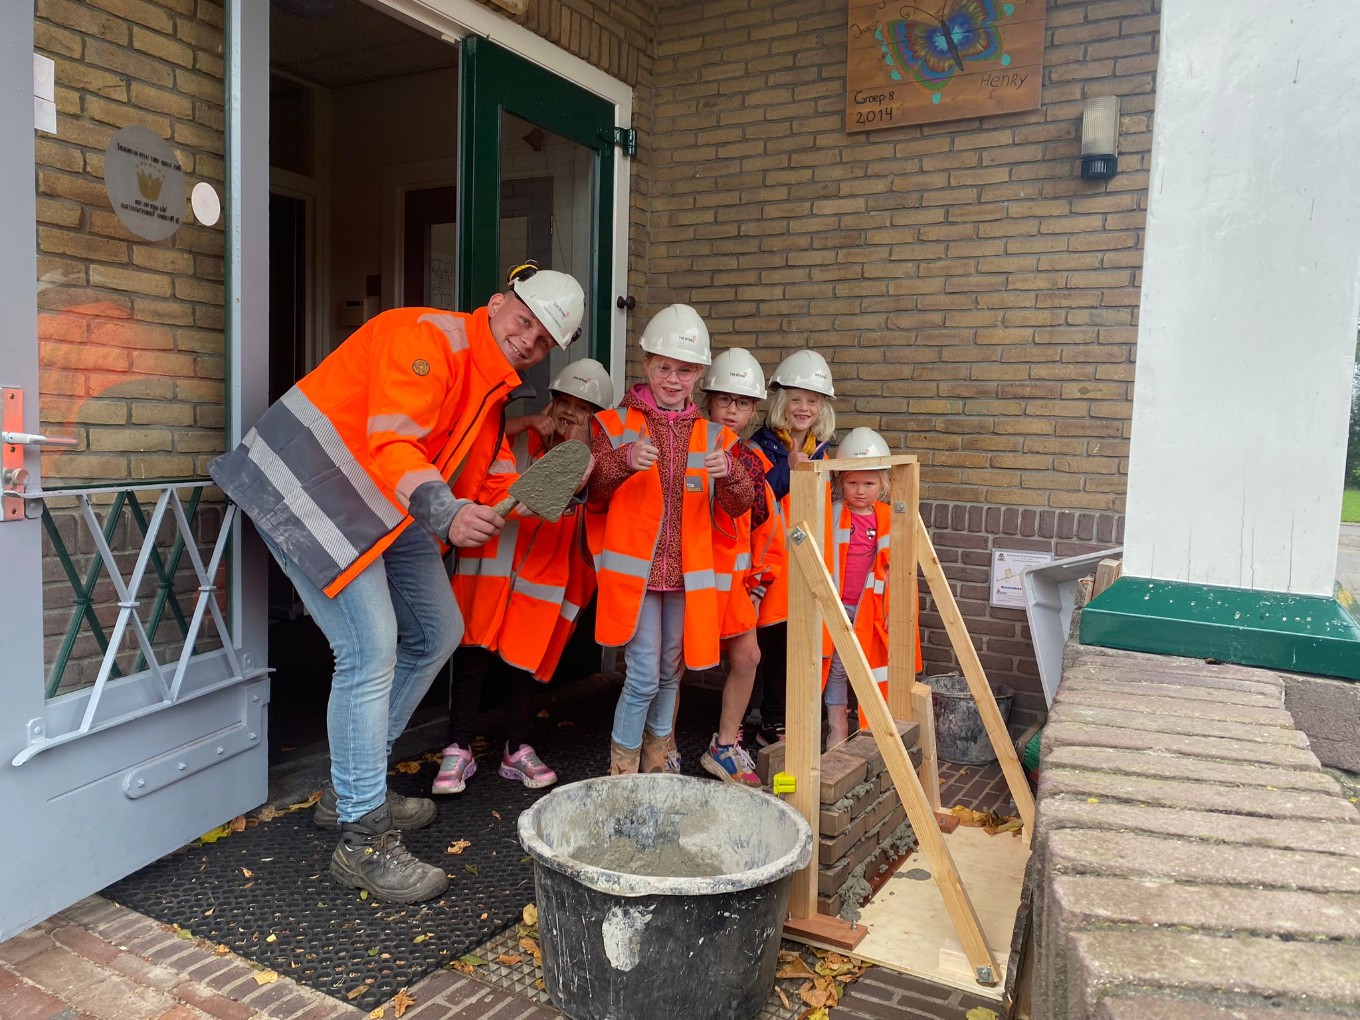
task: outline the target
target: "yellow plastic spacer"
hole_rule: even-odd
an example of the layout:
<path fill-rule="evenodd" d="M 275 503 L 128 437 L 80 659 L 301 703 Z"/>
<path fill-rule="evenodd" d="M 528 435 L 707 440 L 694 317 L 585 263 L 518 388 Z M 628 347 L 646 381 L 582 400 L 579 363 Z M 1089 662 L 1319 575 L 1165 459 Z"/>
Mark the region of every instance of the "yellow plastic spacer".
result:
<path fill-rule="evenodd" d="M 772 790 L 774 794 L 779 795 L 789 794 L 795 792 L 796 788 L 796 778 L 790 773 L 781 771 L 774 775 L 772 781 Z"/>

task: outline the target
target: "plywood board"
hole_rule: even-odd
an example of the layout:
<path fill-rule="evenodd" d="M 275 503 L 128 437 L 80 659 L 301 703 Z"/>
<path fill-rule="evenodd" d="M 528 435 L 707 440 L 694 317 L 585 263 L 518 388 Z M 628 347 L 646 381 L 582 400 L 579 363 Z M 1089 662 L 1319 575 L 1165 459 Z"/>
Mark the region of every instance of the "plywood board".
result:
<path fill-rule="evenodd" d="M 989 836 L 980 828 L 961 827 L 944 838 L 963 884 L 969 889 L 987 944 L 998 964 L 997 984 L 989 987 L 977 984 L 935 881 L 918 874 L 930 867 L 919 853 L 904 861 L 861 913 L 859 921 L 869 932 L 852 955 L 891 969 L 1000 1000 L 1005 986 L 1005 973 L 1029 850 L 1025 842 L 1008 834 Z"/>
<path fill-rule="evenodd" d="M 1039 108 L 1042 82 L 1046 2 L 1039 0 L 849 0 L 848 13 L 846 132 L 867 131 Z"/>

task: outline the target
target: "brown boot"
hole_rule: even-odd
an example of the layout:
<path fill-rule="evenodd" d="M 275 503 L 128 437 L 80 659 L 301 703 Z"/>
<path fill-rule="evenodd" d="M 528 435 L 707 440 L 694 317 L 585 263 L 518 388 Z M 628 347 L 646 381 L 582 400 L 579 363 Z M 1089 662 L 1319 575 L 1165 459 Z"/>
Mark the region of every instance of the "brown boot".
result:
<path fill-rule="evenodd" d="M 657 737 L 649 730 L 644 730 L 643 741 L 640 751 L 640 771 L 644 773 L 659 773 L 664 772 L 668 748 L 667 738 Z"/>
<path fill-rule="evenodd" d="M 617 775 L 636 774 L 639 770 L 640 749 L 629 749 L 611 740 L 610 765 L 609 775 Z"/>

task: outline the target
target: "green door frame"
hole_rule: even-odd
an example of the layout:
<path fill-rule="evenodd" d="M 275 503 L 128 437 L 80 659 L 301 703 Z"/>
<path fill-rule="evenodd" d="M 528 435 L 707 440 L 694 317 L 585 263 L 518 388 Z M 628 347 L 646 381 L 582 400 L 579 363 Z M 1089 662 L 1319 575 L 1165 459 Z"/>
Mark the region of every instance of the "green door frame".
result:
<path fill-rule="evenodd" d="M 588 351 L 605 365 L 610 363 L 614 195 L 614 104 L 482 38 L 471 35 L 462 41 L 461 72 L 458 307 L 475 308 L 500 289 L 503 268 L 495 263 L 499 245 L 501 153 L 502 114 L 507 112 L 595 151 L 595 233 L 591 284 L 587 286 L 588 300 L 594 302 L 587 329 Z"/>

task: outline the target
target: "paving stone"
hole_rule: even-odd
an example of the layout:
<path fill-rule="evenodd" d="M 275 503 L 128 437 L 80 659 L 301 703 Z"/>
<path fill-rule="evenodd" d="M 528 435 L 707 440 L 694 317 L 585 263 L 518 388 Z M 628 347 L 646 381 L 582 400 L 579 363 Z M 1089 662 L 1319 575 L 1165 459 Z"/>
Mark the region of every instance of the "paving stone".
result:
<path fill-rule="evenodd" d="M 107 965 L 122 954 L 121 950 L 102 939 L 95 936 L 83 928 L 73 924 L 67 924 L 53 931 L 52 936 L 55 941 L 76 953 L 95 962 Z"/>
<path fill-rule="evenodd" d="M 1247 844 L 1284 849 L 1343 854 L 1350 856 L 1360 855 L 1360 826 L 1341 822 L 1282 820 L 1209 812 L 1106 802 L 1092 803 L 1083 795 L 1050 798 L 1045 791 L 1036 818 L 1036 839 L 1040 842 L 1055 829 L 1078 827 L 1136 831 L 1230 844 Z"/>
<path fill-rule="evenodd" d="M 1244 724 L 1250 726 L 1274 727 L 1294 731 L 1293 719 L 1282 705 L 1267 707 L 1236 705 L 1218 699 L 1198 700 L 1158 697 L 1140 688 L 1135 689 L 1135 693 L 1111 693 L 1063 687 L 1062 698 L 1065 706 L 1077 705 L 1096 709 L 1190 719 Z"/>
<path fill-rule="evenodd" d="M 1072 745 L 1119 748 L 1141 751 L 1174 753 L 1213 759 L 1316 770 L 1321 766 L 1317 757 L 1305 747 L 1263 743 L 1247 740 L 1126 728 L 1117 724 L 1099 725 L 1068 718 L 1057 724 L 1051 716 L 1042 738 L 1042 760 L 1046 760 L 1050 752 L 1059 747 Z"/>
<path fill-rule="evenodd" d="M 0 962 L 16 967 L 32 957 L 49 950 L 53 944 L 50 934 L 45 930 L 38 928 L 31 928 L 0 943 Z"/>
<path fill-rule="evenodd" d="M 1172 663 L 1138 667 L 1126 665 L 1120 658 L 1112 656 L 1106 664 L 1082 664 L 1064 669 L 1062 676 L 1064 685 L 1069 677 L 1078 682 L 1089 680 L 1109 680 L 1113 675 L 1117 682 L 1127 687 L 1139 687 L 1143 685 L 1174 684 L 1179 687 L 1203 690 L 1216 690 L 1279 699 L 1283 700 L 1285 685 L 1278 675 L 1253 670 L 1250 674 L 1217 667 L 1215 672 L 1175 667 Z"/>
<path fill-rule="evenodd" d="M 110 969 L 119 972 L 143 985 L 169 991 L 183 980 L 182 974 L 177 970 L 150 962 L 130 952 L 121 952 L 109 965 Z"/>
<path fill-rule="evenodd" d="M 1067 672 L 1062 675 L 1062 689 L 1065 697 L 1077 692 L 1119 693 L 1127 695 L 1198 701 L 1206 700 L 1227 704 L 1265 708 L 1284 708 L 1279 690 L 1214 678 L 1174 677 L 1159 675 L 1154 679 L 1141 677 L 1132 683 L 1123 675 L 1107 668 L 1097 669 L 1086 668 Z"/>
<path fill-rule="evenodd" d="M 209 1015 L 188 1005 L 180 1004 L 172 1008 L 156 1020 L 213 1020 Z"/>
<path fill-rule="evenodd" d="M 1160 734 L 1194 736 L 1200 739 L 1215 738 L 1295 748 L 1306 748 L 1308 744 L 1306 735 L 1289 727 L 1263 727 L 1258 725 L 1143 712 L 1095 708 L 1077 704 L 1067 704 L 1059 694 L 1049 718 L 1049 724 L 1119 727 L 1128 731 L 1149 731 Z"/>
<path fill-rule="evenodd" d="M 1300 1012 L 1273 1008 L 1256 1008 L 1237 1006 L 1222 1006 L 1149 995 L 1131 995 L 1103 999 L 1096 1014 L 1096 1020 L 1344 1020 L 1341 1013 Z M 1346 1014 L 1352 1020 L 1354 1015 Z"/>
<path fill-rule="evenodd" d="M 1068 1016 L 1085 1016 L 1096 1010 L 1099 1000 L 1118 988 L 1159 988 L 1206 992 L 1225 990 L 1236 995 L 1306 1001 L 1313 1007 L 1329 1009 L 1360 1009 L 1360 946 L 1329 943 L 1309 943 L 1245 937 L 1228 938 L 1142 929 L 1131 932 L 1110 931 L 1074 933 L 1070 938 L 1076 964 L 1069 989 Z"/>
<path fill-rule="evenodd" d="M 1056 875 L 1050 880 L 1049 904 L 1062 915 L 1056 921 L 1069 931 L 1113 922 L 1161 927 L 1181 926 L 1215 931 L 1360 940 L 1360 895 L 1278 890 L 1077 875 Z"/>
<path fill-rule="evenodd" d="M 1049 833 L 1043 845 L 1048 866 L 1056 873 L 1091 873 L 1132 877 L 1145 877 L 1223 885 L 1247 885 L 1274 888 L 1289 888 L 1327 892 L 1360 892 L 1360 858 L 1235 845 L 1219 845 L 1100 830 L 1066 829 Z"/>
<path fill-rule="evenodd" d="M 257 1012 L 251 1007 L 217 994 L 210 989 L 196 982 L 180 980 L 172 989 L 174 995 L 202 1010 L 218 1020 L 249 1020 Z"/>
<path fill-rule="evenodd" d="M 1354 806 L 1337 795 L 1307 791 L 1258 788 L 1246 790 L 1241 787 L 1134 776 L 1124 774 L 1050 767 L 1046 762 L 1042 771 L 1046 795 L 1082 795 L 1193 810 L 1216 811 L 1266 817 L 1360 822 Z"/>
<path fill-rule="evenodd" d="M 64 1013 L 70 1013 L 67 1004 L 60 999 L 31 984 L 20 983 L 0 992 L 0 1017 L 16 1020 L 52 1020 Z"/>
<path fill-rule="evenodd" d="M 821 769 L 820 804 L 830 804 L 837 801 L 867 777 L 867 762 L 835 750 L 824 753 L 821 757 Z"/>
<path fill-rule="evenodd" d="M 1054 749 L 1043 761 L 1045 769 L 1061 766 L 1112 771 L 1159 778 L 1198 780 L 1213 783 L 1306 790 L 1339 795 L 1342 791 L 1334 779 L 1321 772 L 1209 761 L 1199 757 L 1170 754 L 1150 754 L 1114 748 L 1077 746 L 1063 746 Z"/>
<path fill-rule="evenodd" d="M 1164 676 L 1217 678 L 1282 690 L 1284 683 L 1279 674 L 1269 670 L 1226 663 L 1211 663 L 1201 659 L 1111 649 L 1072 642 L 1064 650 L 1063 670 L 1096 667 L 1108 671 L 1113 665 L 1121 675 L 1136 675 L 1144 673 L 1154 676 Z"/>
<path fill-rule="evenodd" d="M 119 1020 L 153 1020 L 176 1003 L 174 999 L 164 992 L 141 985 L 121 975 L 105 969 L 62 948 L 53 948 L 26 961 L 22 972 L 26 979 L 81 1010 L 99 1017 L 115 1017 Z"/>

